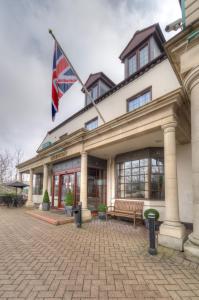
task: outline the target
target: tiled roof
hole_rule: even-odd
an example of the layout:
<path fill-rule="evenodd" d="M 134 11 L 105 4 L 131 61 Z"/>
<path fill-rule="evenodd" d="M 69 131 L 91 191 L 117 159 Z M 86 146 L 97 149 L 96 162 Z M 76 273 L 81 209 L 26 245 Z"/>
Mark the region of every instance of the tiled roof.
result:
<path fill-rule="evenodd" d="M 160 27 L 158 23 L 155 24 L 141 30 L 136 31 L 132 38 L 128 44 L 122 52 L 119 57 L 122 61 L 134 50 L 141 44 L 150 36 L 154 34 L 156 34 L 161 44 L 165 42 L 165 39 L 163 35 Z"/>

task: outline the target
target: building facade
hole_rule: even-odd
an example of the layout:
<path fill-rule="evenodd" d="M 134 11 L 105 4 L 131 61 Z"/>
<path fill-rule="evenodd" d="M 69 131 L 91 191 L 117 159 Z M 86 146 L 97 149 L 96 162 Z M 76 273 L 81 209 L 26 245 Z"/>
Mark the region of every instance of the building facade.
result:
<path fill-rule="evenodd" d="M 103 124 L 91 102 L 85 96 L 85 107 L 49 132 L 41 144 L 35 157 L 20 164 L 18 168 L 20 174 L 25 173 L 30 174 L 30 185 L 27 206 L 31 206 L 35 203 L 40 203 L 45 190 L 49 191 L 52 207 L 62 208 L 65 195 L 70 189 L 73 193 L 76 202 L 82 202 L 84 220 L 90 219 L 92 211 L 97 211 L 99 203 L 113 204 L 116 199 L 140 200 L 144 202 L 144 209 L 151 207 L 156 208 L 160 213 L 160 219 L 163 223 L 160 228 L 159 244 L 181 250 L 187 237 L 184 224 L 193 224 L 194 232 L 193 239 L 199 238 L 199 233 L 198 178 L 199 166 L 198 161 L 194 163 L 197 190 L 192 189 L 193 158 L 193 151 L 197 156 L 198 138 L 197 131 L 193 150 L 193 130 L 199 129 L 197 118 L 193 121 L 193 111 L 191 117 L 192 96 L 194 104 L 194 114 L 197 114 L 198 107 L 197 98 L 198 85 L 196 83 L 191 93 L 192 77 L 198 79 L 198 73 L 190 77 L 185 76 L 184 83 L 181 76 L 181 64 L 183 60 L 180 56 L 178 45 L 187 35 L 186 29 L 165 44 L 164 36 L 158 24 L 154 25 L 136 32 L 119 57 L 124 66 L 124 80 L 117 85 L 102 72 L 91 74 L 86 82 L 86 86 L 107 123 Z M 186 62 L 184 68 L 186 74 L 190 61 L 184 58 Z M 194 197 L 198 198 L 193 202 Z"/>

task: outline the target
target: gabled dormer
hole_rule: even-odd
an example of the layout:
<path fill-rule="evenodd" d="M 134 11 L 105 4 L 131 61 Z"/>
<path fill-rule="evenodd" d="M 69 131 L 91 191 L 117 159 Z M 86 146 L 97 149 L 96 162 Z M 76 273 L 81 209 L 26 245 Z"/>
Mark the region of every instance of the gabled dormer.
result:
<path fill-rule="evenodd" d="M 136 31 L 134 35 L 119 57 L 125 66 L 125 78 L 126 78 L 135 73 L 159 56 L 165 52 L 163 46 L 165 39 L 158 23 L 139 31 L 140 30 Z"/>
<path fill-rule="evenodd" d="M 95 100 L 104 94 L 109 90 L 115 86 L 114 82 L 107 77 L 103 72 L 98 72 L 100 73 L 90 74 L 90 75 L 85 84 L 85 85 L 89 92 L 93 100 Z M 85 94 L 85 106 L 89 104 L 91 101 L 89 97 Z M 83 89 L 81 90 L 85 93 Z"/>

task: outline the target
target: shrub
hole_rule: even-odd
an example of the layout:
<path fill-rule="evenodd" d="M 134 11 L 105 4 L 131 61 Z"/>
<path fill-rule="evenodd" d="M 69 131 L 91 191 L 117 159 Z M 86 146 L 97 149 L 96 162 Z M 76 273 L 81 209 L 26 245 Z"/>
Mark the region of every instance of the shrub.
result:
<path fill-rule="evenodd" d="M 148 215 L 151 213 L 152 213 L 156 216 L 155 217 L 156 222 L 159 218 L 159 212 L 155 209 L 151 208 L 149 209 L 148 209 L 144 211 L 144 215 L 145 219 L 148 219 Z"/>
<path fill-rule="evenodd" d="M 46 190 L 43 197 L 43 203 L 50 203 L 49 195 L 47 190 Z"/>
<path fill-rule="evenodd" d="M 73 194 L 70 190 L 66 195 L 64 201 L 66 206 L 73 206 L 74 201 L 73 196 Z"/>
<path fill-rule="evenodd" d="M 106 212 L 107 206 L 105 204 L 101 203 L 100 205 L 99 203 L 98 210 L 100 212 Z"/>

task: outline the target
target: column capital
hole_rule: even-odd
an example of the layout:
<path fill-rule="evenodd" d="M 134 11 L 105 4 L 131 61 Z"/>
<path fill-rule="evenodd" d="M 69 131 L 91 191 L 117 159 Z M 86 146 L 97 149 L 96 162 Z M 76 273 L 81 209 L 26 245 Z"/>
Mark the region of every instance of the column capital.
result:
<path fill-rule="evenodd" d="M 86 151 L 82 151 L 81 154 L 81 156 L 87 156 L 87 152 Z"/>
<path fill-rule="evenodd" d="M 190 95 L 191 92 L 193 88 L 197 85 L 199 85 L 199 66 L 197 66 L 197 67 L 191 70 L 186 76 L 184 80 L 184 85 L 189 95 Z"/>
<path fill-rule="evenodd" d="M 172 122 L 171 122 L 164 124 L 161 126 L 163 131 L 165 132 L 163 133 L 170 132 L 175 132 L 175 128 L 177 127 L 177 123 L 178 122 L 174 121 Z"/>

